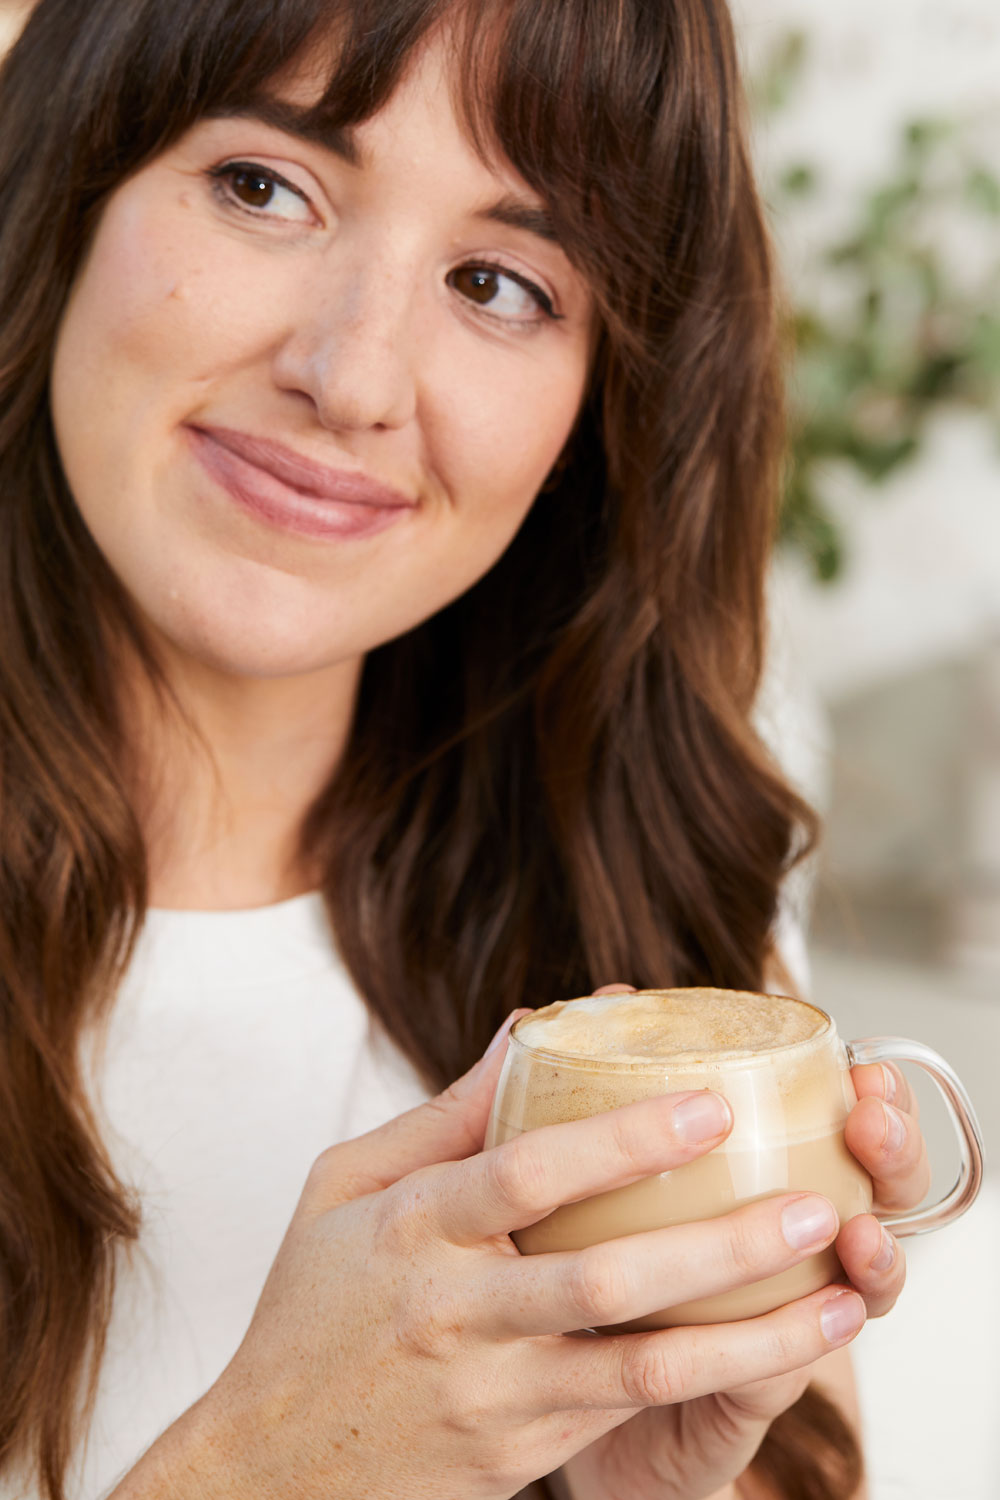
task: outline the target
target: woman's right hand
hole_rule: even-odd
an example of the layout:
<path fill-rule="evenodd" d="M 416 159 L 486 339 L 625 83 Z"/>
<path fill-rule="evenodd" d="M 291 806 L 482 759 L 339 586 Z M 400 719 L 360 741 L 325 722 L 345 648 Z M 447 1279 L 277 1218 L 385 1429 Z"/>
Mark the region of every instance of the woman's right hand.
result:
<path fill-rule="evenodd" d="M 114 1493 L 112 1500 L 145 1500 L 152 1495 L 215 1500 L 252 1494 L 264 1500 L 326 1500 L 332 1494 L 390 1500 L 506 1500 L 640 1410 L 684 1401 L 804 1367 L 852 1337 L 825 1338 L 820 1315 L 833 1297 L 856 1295 L 830 1288 L 750 1322 L 596 1338 L 564 1338 L 563 1333 L 631 1319 L 666 1304 L 709 1295 L 783 1270 L 832 1240 L 836 1229 L 795 1250 L 781 1237 L 782 1210 L 801 1193 L 769 1199 L 714 1221 L 650 1232 L 582 1251 L 521 1257 L 508 1235 L 558 1206 L 680 1165 L 712 1148 L 729 1132 L 728 1106 L 705 1093 L 652 1098 L 591 1119 L 537 1129 L 483 1154 L 480 1149 L 505 1047 L 498 1045 L 446 1093 L 368 1135 L 330 1149 L 316 1161 L 241 1347 L 217 1383 L 151 1450 Z M 734 1434 L 733 1475 L 746 1462 L 742 1434 Z"/>

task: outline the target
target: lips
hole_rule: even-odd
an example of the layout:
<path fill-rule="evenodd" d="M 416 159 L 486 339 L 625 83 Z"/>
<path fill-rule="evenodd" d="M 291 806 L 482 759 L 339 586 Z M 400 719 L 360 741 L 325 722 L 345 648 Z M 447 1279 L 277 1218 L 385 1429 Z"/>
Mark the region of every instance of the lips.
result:
<path fill-rule="evenodd" d="M 315 538 L 363 537 L 381 531 L 416 511 L 416 502 L 394 488 L 355 470 L 338 470 L 308 459 L 274 440 L 257 437 L 228 428 L 191 426 L 186 429 L 195 454 L 205 472 L 242 508 L 273 527 Z"/>

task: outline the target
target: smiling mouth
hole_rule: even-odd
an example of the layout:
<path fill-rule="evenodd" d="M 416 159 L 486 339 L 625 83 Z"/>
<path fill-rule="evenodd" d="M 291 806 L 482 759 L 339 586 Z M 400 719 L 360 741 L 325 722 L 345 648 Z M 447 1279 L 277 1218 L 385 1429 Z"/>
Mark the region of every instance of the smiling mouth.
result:
<path fill-rule="evenodd" d="M 189 425 L 185 430 L 203 470 L 241 508 L 269 526 L 316 539 L 370 536 L 417 512 L 417 502 L 396 489 L 357 471 L 335 469 L 308 459 L 280 443 L 226 428 Z"/>

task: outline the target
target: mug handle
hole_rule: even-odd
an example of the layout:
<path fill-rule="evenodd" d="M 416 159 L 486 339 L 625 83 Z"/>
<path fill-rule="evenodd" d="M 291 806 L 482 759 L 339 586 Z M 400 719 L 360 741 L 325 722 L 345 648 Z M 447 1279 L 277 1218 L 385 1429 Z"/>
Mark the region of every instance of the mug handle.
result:
<path fill-rule="evenodd" d="M 975 1200 L 982 1182 L 984 1149 L 982 1133 L 969 1095 L 952 1068 L 940 1055 L 927 1046 L 909 1039 L 887 1036 L 861 1039 L 846 1044 L 850 1065 L 878 1063 L 890 1060 L 914 1063 L 929 1074 L 943 1097 L 957 1134 L 961 1159 L 958 1179 L 950 1192 L 936 1203 L 893 1216 L 879 1216 L 881 1223 L 899 1237 L 930 1232 L 950 1222 L 965 1212 Z"/>

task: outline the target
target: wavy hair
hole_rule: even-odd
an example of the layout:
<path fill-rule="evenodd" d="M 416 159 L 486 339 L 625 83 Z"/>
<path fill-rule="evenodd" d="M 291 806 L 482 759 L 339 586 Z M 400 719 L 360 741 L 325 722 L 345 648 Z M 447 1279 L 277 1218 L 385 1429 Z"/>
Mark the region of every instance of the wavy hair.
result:
<path fill-rule="evenodd" d="M 109 642 L 127 642 L 155 682 L 157 668 L 126 597 L 83 525 L 62 473 L 47 406 L 52 351 L 68 293 L 108 194 L 202 117 L 252 103 L 312 44 L 335 34 L 329 83 L 312 113 L 324 126 L 354 126 L 380 109 L 431 28 L 450 22 L 457 101 L 483 156 L 499 152 L 546 201 L 565 251 L 590 281 L 600 316 L 591 383 L 570 443 L 505 556 L 464 597 L 367 659 L 347 753 L 302 826 L 302 851 L 317 862 L 340 951 L 367 1003 L 434 1087 L 461 1073 L 514 1004 L 541 1005 L 619 976 L 637 985 L 762 986 L 782 879 L 814 828 L 750 723 L 764 652 L 763 596 L 783 435 L 769 250 L 747 157 L 733 39 L 724 0 L 186 0 L 41 0 L 0 76 L 0 1149 L 0 1465 L 33 1467 L 47 1500 L 63 1500 L 65 1472 L 93 1400 L 120 1248 L 139 1236 L 140 1210 L 103 1146 L 79 1061 L 81 1042 L 111 1006 L 147 905 L 146 857 L 138 818 L 119 777 L 129 721 Z M 758 1471 L 787 1500 L 847 1500 L 860 1472 L 856 1443 L 835 1410 L 813 1392 L 765 1440 Z"/>

